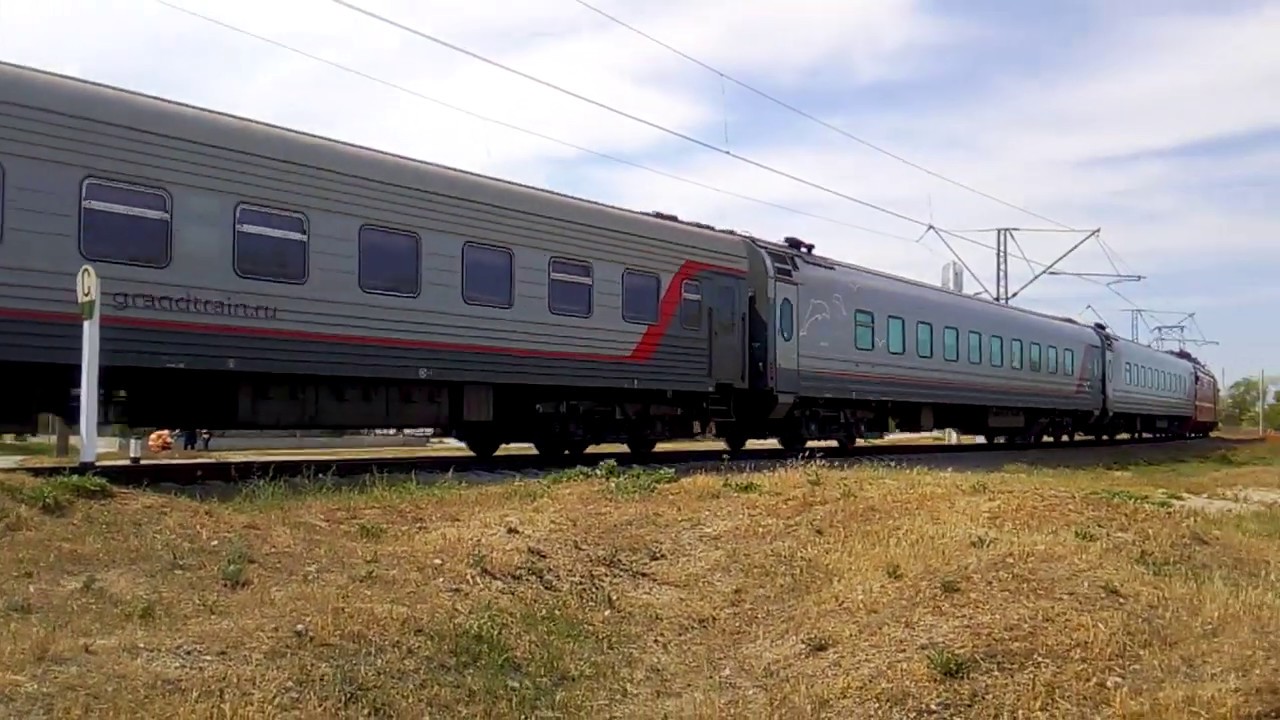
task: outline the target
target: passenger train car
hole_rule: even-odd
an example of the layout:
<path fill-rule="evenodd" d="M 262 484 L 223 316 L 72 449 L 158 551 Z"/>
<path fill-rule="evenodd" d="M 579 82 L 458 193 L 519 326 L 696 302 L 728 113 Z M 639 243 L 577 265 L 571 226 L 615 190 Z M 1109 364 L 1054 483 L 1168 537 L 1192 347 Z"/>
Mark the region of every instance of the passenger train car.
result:
<path fill-rule="evenodd" d="M 91 261 L 103 280 L 102 385 L 109 421 L 205 427 L 448 427 L 486 455 L 502 441 L 555 439 L 563 445 L 581 445 L 587 426 L 596 439 L 630 439 L 641 449 L 658 437 L 688 435 L 705 395 L 718 385 L 743 386 L 743 315 L 747 247 L 737 238 L 634 213 L 12 65 L 0 65 L 0 165 L 3 169 L 3 236 L 0 240 L 0 363 L 4 363 L 6 420 L 24 422 L 34 410 L 65 410 L 78 379 L 80 332 L 69 294 L 77 267 Z"/>
<path fill-rule="evenodd" d="M 991 437 L 1067 436 L 1089 426 L 1101 410 L 1103 387 L 1096 377 L 1101 343 L 1095 329 L 1078 323 L 992 302 L 813 255 L 812 247 L 793 239 L 785 247 L 765 247 L 768 296 L 773 299 L 776 332 L 771 333 L 776 368 L 770 367 L 771 387 L 781 399 L 773 414 L 789 411 L 775 432 L 785 446 L 800 445 L 803 437 L 833 437 L 847 442 L 868 430 L 885 431 L 890 417 L 901 431 L 950 428 Z"/>
<path fill-rule="evenodd" d="M 978 299 L 818 256 L 802 241 L 773 242 L 664 215 L 634 212 L 23 67 L 0 63 L 0 371 L 6 382 L 0 424 L 25 427 L 39 411 L 72 415 L 78 382 L 79 330 L 73 295 L 75 271 L 89 261 L 102 277 L 102 420 L 139 426 L 188 425 L 213 428 L 434 427 L 462 438 L 480 456 L 509 441 L 532 441 L 544 453 L 580 452 L 593 442 L 625 441 L 637 452 L 711 428 L 733 448 L 754 437 L 778 438 L 788 448 L 831 438 L 846 445 L 873 431 L 943 427 L 1012 440 L 1124 432 L 1187 433 L 1216 425 L 1196 393 L 1217 392 L 1212 376 L 1191 361 L 1120 340 L 1100 328 Z M 1111 366 L 1128 369 L 1135 384 L 1122 384 Z"/>

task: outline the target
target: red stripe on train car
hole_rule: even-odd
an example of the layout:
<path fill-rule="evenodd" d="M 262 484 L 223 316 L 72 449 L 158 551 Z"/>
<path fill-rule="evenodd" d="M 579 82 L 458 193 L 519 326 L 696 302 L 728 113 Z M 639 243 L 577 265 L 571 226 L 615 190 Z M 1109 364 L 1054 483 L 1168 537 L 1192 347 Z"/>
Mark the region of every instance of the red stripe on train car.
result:
<path fill-rule="evenodd" d="M 262 327 L 251 327 L 150 318 L 142 318 L 107 315 L 102 316 L 102 324 L 107 326 L 244 336 L 291 340 L 482 353 L 544 358 L 643 363 L 651 359 L 678 314 L 683 282 L 705 272 L 717 272 L 741 277 L 746 273 L 741 270 L 695 261 L 685 261 L 672 277 L 660 301 L 658 323 L 649 326 L 627 355 L 614 355 L 553 350 L 544 350 L 401 338 L 381 337 Z M 0 318 L 54 322 L 79 322 L 79 312 L 58 312 L 0 308 Z"/>

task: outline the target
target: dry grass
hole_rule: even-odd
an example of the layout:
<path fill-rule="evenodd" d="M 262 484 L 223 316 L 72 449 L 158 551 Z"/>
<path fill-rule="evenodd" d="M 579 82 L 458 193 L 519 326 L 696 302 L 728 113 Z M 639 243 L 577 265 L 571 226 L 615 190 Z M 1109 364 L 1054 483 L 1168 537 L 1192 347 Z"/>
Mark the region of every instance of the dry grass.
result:
<path fill-rule="evenodd" d="M 472 456 L 467 449 L 458 445 L 435 442 L 414 446 L 319 448 L 290 448 L 235 450 L 218 450 L 216 437 L 209 451 L 190 451 L 177 448 L 155 454 L 143 445 L 141 458 L 142 462 L 165 461 L 200 461 L 219 460 L 226 461 L 285 458 L 300 459 L 332 459 L 368 456 L 372 454 L 389 457 L 452 456 Z M 22 456 L 18 464 L 23 467 L 74 464 L 79 450 L 73 446 L 70 450 L 70 457 L 55 457 L 53 444 L 41 442 L 0 442 L 0 456 Z M 724 449 L 723 443 L 715 438 L 664 442 L 659 444 L 659 451 L 688 450 L 692 451 Z M 867 445 L 936 444 L 945 440 L 932 436 L 907 436 L 865 441 Z M 610 443 L 593 446 L 586 456 L 628 452 L 624 444 Z M 104 464 L 128 462 L 128 452 L 106 451 L 97 453 L 97 461 Z M 498 455 L 532 455 L 537 453 L 532 446 L 523 444 L 504 446 L 498 450 Z M 748 448 L 777 448 L 774 440 L 755 440 L 748 444 Z M 834 442 L 812 442 L 811 447 L 834 447 Z M 973 436 L 961 436 L 961 443 L 974 442 Z"/>
<path fill-rule="evenodd" d="M 1280 486 L 1280 444 L 1259 444 L 1192 462 L 1055 472 L 1019 466 L 986 475 L 875 468 L 845 471 L 814 464 L 756 476 L 699 476 L 675 482 L 669 474 L 600 471 L 500 487 L 411 487 L 386 481 L 362 492 L 319 490 L 295 497 L 267 485 L 234 503 L 220 505 L 104 488 L 74 477 L 39 485 L 19 474 L 0 475 L 0 715 L 16 717 L 736 717 L 856 718 L 971 717 L 1280 718 L 1280 508 L 1208 514 L 1179 506 L 1185 493 Z"/>

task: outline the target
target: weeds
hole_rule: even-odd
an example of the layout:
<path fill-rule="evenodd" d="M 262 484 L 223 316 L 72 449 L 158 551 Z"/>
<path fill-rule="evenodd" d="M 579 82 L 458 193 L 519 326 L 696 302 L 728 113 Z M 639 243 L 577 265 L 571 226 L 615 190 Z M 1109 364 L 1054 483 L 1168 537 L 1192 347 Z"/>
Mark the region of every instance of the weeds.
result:
<path fill-rule="evenodd" d="M 941 677 L 948 679 L 958 679 L 966 677 L 972 671 L 973 665 L 972 660 L 964 655 L 946 648 L 933 648 L 926 653 L 926 660 L 931 670 Z"/>
<path fill-rule="evenodd" d="M 651 494 L 660 487 L 674 483 L 678 480 L 675 470 L 671 468 L 653 468 L 641 466 L 622 468 L 613 459 L 603 461 L 594 467 L 577 467 L 550 474 L 542 478 L 542 482 L 551 485 L 572 482 L 602 482 L 611 494 L 621 497 L 633 497 Z"/>
<path fill-rule="evenodd" d="M 226 587 L 233 589 L 238 589 L 249 585 L 248 568 L 253 560 L 248 548 L 239 540 L 234 540 L 219 566 L 219 578 Z"/>
<path fill-rule="evenodd" d="M 54 477 L 38 482 L 22 485 L 0 484 L 0 490 L 18 502 L 48 515 L 61 516 L 78 500 L 102 500 L 112 497 L 114 492 L 110 484 L 101 478 L 90 475 L 73 475 L 69 474 Z"/>

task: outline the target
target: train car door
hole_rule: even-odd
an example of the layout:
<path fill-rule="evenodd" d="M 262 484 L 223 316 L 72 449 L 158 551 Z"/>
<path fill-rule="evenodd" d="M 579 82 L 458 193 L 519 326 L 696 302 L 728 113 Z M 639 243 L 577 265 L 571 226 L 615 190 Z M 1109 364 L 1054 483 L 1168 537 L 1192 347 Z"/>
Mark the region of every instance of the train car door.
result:
<path fill-rule="evenodd" d="M 740 384 L 745 382 L 745 341 L 743 336 L 744 316 L 740 309 L 739 294 L 742 284 L 738 281 L 725 278 L 719 278 L 711 283 L 708 319 L 710 328 L 711 360 L 712 379 L 718 383 L 731 383 Z"/>
<path fill-rule="evenodd" d="M 798 306 L 798 286 L 785 280 L 774 279 L 773 323 L 775 330 L 774 345 L 776 349 L 776 388 L 779 393 L 799 393 L 799 339 L 796 326 Z"/>

